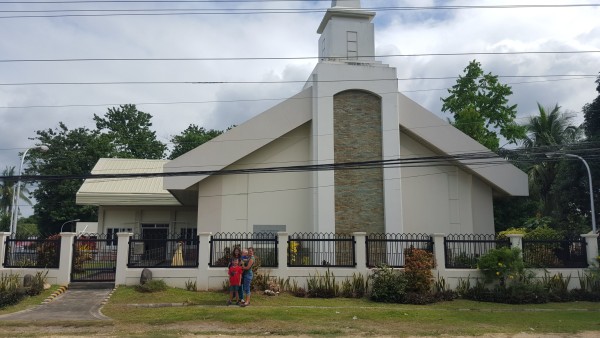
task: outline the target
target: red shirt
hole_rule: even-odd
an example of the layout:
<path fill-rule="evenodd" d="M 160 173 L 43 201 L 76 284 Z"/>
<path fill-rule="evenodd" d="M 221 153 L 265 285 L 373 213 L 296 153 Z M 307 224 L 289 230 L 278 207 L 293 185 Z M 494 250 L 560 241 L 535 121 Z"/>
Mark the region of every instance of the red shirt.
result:
<path fill-rule="evenodd" d="M 230 286 L 240 286 L 241 284 L 241 279 L 242 273 L 243 271 L 241 266 L 234 266 L 232 265 L 229 269 L 229 282 Z"/>

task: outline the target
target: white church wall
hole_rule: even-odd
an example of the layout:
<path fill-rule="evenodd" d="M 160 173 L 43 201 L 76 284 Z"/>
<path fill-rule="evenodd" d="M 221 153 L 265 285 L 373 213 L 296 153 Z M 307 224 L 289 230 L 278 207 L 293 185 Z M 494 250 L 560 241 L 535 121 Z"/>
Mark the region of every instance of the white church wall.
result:
<path fill-rule="evenodd" d="M 475 177 L 472 178 L 472 202 L 473 228 L 472 232 L 478 234 L 491 234 L 495 233 L 495 229 L 493 213 L 493 196 L 491 187 Z"/>
<path fill-rule="evenodd" d="M 302 231 L 313 231 L 312 220 L 310 172 L 296 172 L 292 173 L 268 173 L 224 175 L 207 179 L 200 183 L 199 214 L 199 231 L 224 232 L 254 232 L 254 225 L 271 226 L 285 226 L 285 231 L 291 232 Z M 231 165 L 226 169 L 264 168 L 282 166 L 305 165 L 309 164 L 310 144 L 310 124 L 305 124 L 266 146 Z M 215 213 L 219 215 L 218 219 L 215 218 Z"/>
<path fill-rule="evenodd" d="M 426 166 L 419 167 L 404 167 L 402 173 L 403 199 L 405 233 L 439 233 L 458 234 L 469 233 L 486 234 L 494 232 L 493 217 L 492 190 L 489 185 L 465 171 L 455 166 Z M 411 136 L 401 133 L 401 149 L 403 158 L 410 157 L 422 157 L 440 155 L 419 143 Z"/>
<path fill-rule="evenodd" d="M 157 206 L 138 207 L 102 206 L 100 210 L 102 217 L 99 217 L 98 228 L 98 233 L 107 233 L 109 228 L 116 229 L 129 229 L 136 233 L 140 233 L 141 229 L 140 224 L 144 223 L 161 224 L 169 224 L 169 232 L 179 232 L 181 228 L 185 228 L 196 227 L 197 222 L 196 209 L 192 207 L 155 207 Z"/>

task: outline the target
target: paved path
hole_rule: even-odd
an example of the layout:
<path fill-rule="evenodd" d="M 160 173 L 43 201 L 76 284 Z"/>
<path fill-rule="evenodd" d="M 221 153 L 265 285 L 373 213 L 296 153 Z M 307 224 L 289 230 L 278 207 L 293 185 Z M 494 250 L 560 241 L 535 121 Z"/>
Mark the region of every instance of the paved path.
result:
<path fill-rule="evenodd" d="M 110 318 L 103 315 L 100 311 L 104 301 L 112 291 L 111 289 L 83 290 L 75 289 L 69 289 L 49 303 L 37 306 L 31 309 L 4 315 L 0 315 L 0 321 L 13 320 L 17 321 L 56 320 L 110 320 Z"/>

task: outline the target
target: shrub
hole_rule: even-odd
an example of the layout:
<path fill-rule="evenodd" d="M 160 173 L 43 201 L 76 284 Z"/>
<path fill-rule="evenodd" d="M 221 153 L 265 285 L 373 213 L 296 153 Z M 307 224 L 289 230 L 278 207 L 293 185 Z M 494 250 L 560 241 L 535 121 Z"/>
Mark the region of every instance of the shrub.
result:
<path fill-rule="evenodd" d="M 550 301 L 557 302 L 564 302 L 572 300 L 570 294 L 568 287 L 571 279 L 570 275 L 564 277 L 561 272 L 551 277 L 546 273 L 542 280 L 542 285 L 547 292 L 549 297 Z"/>
<path fill-rule="evenodd" d="M 517 248 L 510 248 L 504 247 L 490 250 L 490 251 L 479 258 L 478 267 L 485 277 L 485 281 L 489 283 L 495 281 L 499 281 L 500 286 L 504 286 L 506 280 L 513 280 L 523 274 L 524 266 L 521 256 L 521 251 Z"/>
<path fill-rule="evenodd" d="M 431 270 L 435 267 L 433 256 L 431 252 L 421 249 L 410 248 L 405 250 L 405 272 L 408 282 L 407 291 L 419 293 L 430 293 L 432 289 L 433 279 L 433 275 Z"/>
<path fill-rule="evenodd" d="M 187 291 L 197 291 L 197 285 L 196 281 L 189 280 L 185 282 L 185 287 Z"/>
<path fill-rule="evenodd" d="M 307 280 L 307 296 L 315 298 L 333 298 L 339 296 L 339 285 L 335 282 L 335 277 L 328 268 L 324 276 L 321 276 L 318 271 L 313 277 L 309 273 L 309 277 Z"/>
<path fill-rule="evenodd" d="M 398 303 L 402 302 L 406 293 L 406 289 L 408 282 L 405 274 L 384 265 L 381 265 L 376 268 L 371 276 L 372 283 L 372 288 L 370 294 L 370 299 L 377 302 L 394 303 Z"/>
<path fill-rule="evenodd" d="M 158 292 L 163 291 L 167 289 L 167 287 L 166 283 L 162 280 L 153 279 L 153 280 L 148 281 L 144 284 L 136 285 L 135 289 L 139 292 L 148 293 Z"/>
<path fill-rule="evenodd" d="M 368 287 L 368 283 L 365 279 L 362 274 L 358 274 L 354 273 L 351 280 L 347 278 L 347 279 L 342 282 L 341 291 L 341 296 L 347 298 L 362 298 L 365 294 Z"/>

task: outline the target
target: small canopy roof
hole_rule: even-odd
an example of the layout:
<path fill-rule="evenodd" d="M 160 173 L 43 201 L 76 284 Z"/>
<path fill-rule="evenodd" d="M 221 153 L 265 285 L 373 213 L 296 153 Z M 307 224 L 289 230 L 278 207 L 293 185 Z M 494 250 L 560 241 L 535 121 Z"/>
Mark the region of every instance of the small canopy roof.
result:
<path fill-rule="evenodd" d="M 86 179 L 76 195 L 76 203 L 82 205 L 166 205 L 170 206 L 181 205 L 168 191 L 163 189 L 163 178 L 159 177 L 131 178 Z M 119 174 L 142 173 L 162 173 L 164 164 L 169 161 L 166 160 L 127 159 L 109 158 L 101 158 L 92 170 L 91 174 Z"/>

